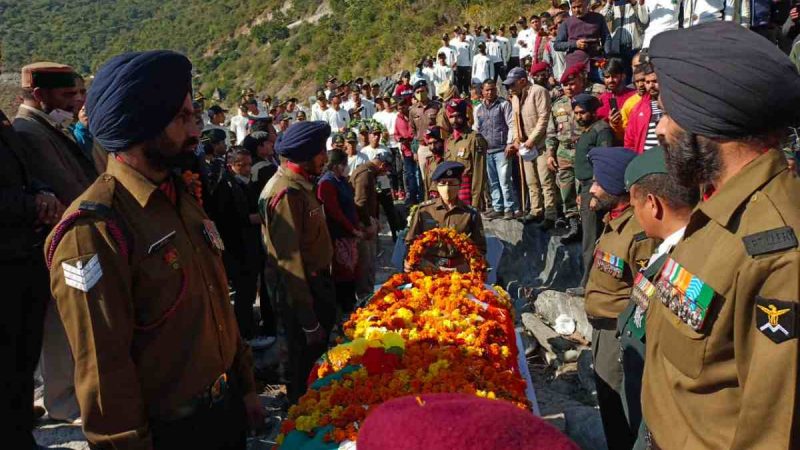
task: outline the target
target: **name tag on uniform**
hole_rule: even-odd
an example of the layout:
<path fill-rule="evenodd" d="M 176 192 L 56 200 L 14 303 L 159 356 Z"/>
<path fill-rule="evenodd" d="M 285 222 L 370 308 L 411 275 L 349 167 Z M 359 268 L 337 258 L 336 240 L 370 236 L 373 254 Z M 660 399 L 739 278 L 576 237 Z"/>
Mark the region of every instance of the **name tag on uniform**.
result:
<path fill-rule="evenodd" d="M 684 268 L 672 258 L 668 258 L 661 271 L 659 280 L 656 284 L 656 292 L 663 304 L 667 307 L 686 324 L 696 331 L 702 329 L 715 294 L 714 290 L 703 281 Z"/>
<path fill-rule="evenodd" d="M 324 213 L 322 207 L 318 207 L 310 210 L 308 214 L 309 214 L 309 217 L 314 218 L 318 217 L 319 216 L 324 216 Z"/>
<path fill-rule="evenodd" d="M 214 222 L 207 219 L 203 221 L 203 232 L 206 239 L 210 245 L 220 251 L 224 251 L 225 247 L 222 239 L 220 235 Z"/>
<path fill-rule="evenodd" d="M 610 275 L 615 278 L 620 279 L 622 278 L 625 265 L 625 261 L 622 259 L 610 253 L 597 249 L 596 250 L 594 256 L 594 266 L 599 270 Z"/>

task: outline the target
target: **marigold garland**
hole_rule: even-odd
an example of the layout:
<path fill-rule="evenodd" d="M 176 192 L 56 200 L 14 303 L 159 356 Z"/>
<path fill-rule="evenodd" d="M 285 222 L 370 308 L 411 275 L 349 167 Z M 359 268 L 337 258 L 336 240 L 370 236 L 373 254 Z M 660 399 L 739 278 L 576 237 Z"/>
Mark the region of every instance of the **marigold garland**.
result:
<path fill-rule="evenodd" d="M 511 302 L 507 293 L 500 288 L 484 286 L 485 263 L 479 254 L 471 255 L 466 247 L 467 238 L 444 228 L 426 233 L 420 239 L 442 239 L 462 246 L 462 254 L 470 254 L 471 266 L 480 270 L 472 273 L 444 272 L 429 275 L 419 271 L 394 275 L 374 294 L 369 304 L 356 310 L 343 325 L 346 341 L 330 349 L 316 365 L 309 378 L 310 389 L 290 410 L 277 441 L 279 447 L 287 440 L 286 448 L 296 446 L 319 433 L 324 433 L 323 441 L 338 443 L 357 440 L 359 426 L 373 408 L 388 400 L 402 396 L 444 392 L 454 392 L 510 401 L 522 408 L 531 408 L 525 392 L 526 384 L 519 372 Z M 417 247 L 416 254 L 420 255 L 429 241 Z"/>
<path fill-rule="evenodd" d="M 450 245 L 469 262 L 470 272 L 473 276 L 479 276 L 485 279 L 487 266 L 484 258 L 471 240 L 465 234 L 458 233 L 454 228 L 435 228 L 427 231 L 420 235 L 409 248 L 406 259 L 407 264 L 413 268 L 418 267 L 427 249 L 434 245 Z"/>

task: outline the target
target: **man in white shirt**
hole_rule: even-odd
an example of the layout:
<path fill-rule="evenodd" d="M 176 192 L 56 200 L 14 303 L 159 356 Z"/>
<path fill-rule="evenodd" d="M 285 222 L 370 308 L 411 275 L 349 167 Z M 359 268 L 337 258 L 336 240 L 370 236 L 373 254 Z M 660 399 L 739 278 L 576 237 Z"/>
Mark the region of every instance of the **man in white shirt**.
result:
<path fill-rule="evenodd" d="M 324 111 L 325 121 L 329 124 L 333 132 L 344 133 L 346 130 L 350 121 L 350 117 L 347 111 L 341 107 L 341 98 L 337 95 L 333 95 L 331 98 L 331 107 Z"/>
<path fill-rule="evenodd" d="M 326 121 L 325 115 L 329 107 L 327 99 L 328 98 L 323 91 L 317 91 L 317 102 L 312 106 L 311 111 L 312 109 L 310 120 L 313 121 Z"/>
<path fill-rule="evenodd" d="M 466 32 L 462 30 L 459 33 L 459 38 L 453 47 L 456 54 L 456 84 L 460 93 L 465 93 L 469 91 L 472 63 L 472 54 L 470 45 L 466 38 L 467 38 Z"/>
<path fill-rule="evenodd" d="M 642 48 L 649 48 L 650 42 L 654 36 L 664 31 L 678 29 L 678 23 L 680 5 L 684 1 L 667 0 L 650 0 L 643 3 L 649 17 L 649 23 L 644 31 L 644 35 L 642 44 Z"/>
<path fill-rule="evenodd" d="M 513 24 L 509 28 L 509 35 L 510 54 L 506 69 L 506 73 L 510 72 L 514 67 L 520 67 L 520 51 L 521 49 L 518 41 L 519 37 L 517 31 L 517 26 Z"/>
<path fill-rule="evenodd" d="M 504 60 L 503 48 L 496 38 L 491 35 L 491 32 L 487 31 L 486 33 L 487 37 L 486 46 L 486 52 L 493 66 L 494 74 L 493 80 L 494 78 L 495 82 L 502 72 Z"/>
<path fill-rule="evenodd" d="M 426 57 L 423 66 L 422 71 L 428 84 L 429 90 L 429 98 L 434 98 L 436 94 L 435 85 L 434 87 L 433 81 L 435 73 L 433 66 L 433 60 Z"/>
<path fill-rule="evenodd" d="M 444 34 L 442 37 L 442 45 L 437 51 L 437 55 L 444 53 L 446 58 L 445 60 L 447 65 L 451 67 L 456 64 L 456 57 L 454 49 L 450 45 L 448 35 Z"/>
<path fill-rule="evenodd" d="M 394 158 L 393 169 L 390 174 L 391 185 L 395 192 L 399 192 L 402 179 L 400 175 L 402 164 L 401 165 L 400 145 L 395 136 L 395 125 L 398 114 L 396 110 L 396 100 L 387 95 L 383 100 L 384 109 L 373 116 L 373 119 L 380 123 L 386 130 L 386 136 L 384 136 L 390 151 Z"/>
<path fill-rule="evenodd" d="M 533 48 L 533 44 L 536 34 L 538 34 L 538 31 L 533 29 L 533 27 L 529 27 L 521 30 L 517 37 L 517 44 L 519 47 L 519 57 L 521 61 L 528 56 L 532 56 Z M 525 26 L 522 23 L 521 26 Z"/>
<path fill-rule="evenodd" d="M 504 70 L 507 65 L 512 51 L 510 39 L 505 36 L 506 32 L 505 25 L 501 25 L 497 30 L 495 38 L 500 45 L 502 50 Z M 504 75 L 501 76 L 504 78 Z"/>
<path fill-rule="evenodd" d="M 360 115 L 361 119 L 372 119 L 375 113 L 375 104 L 368 100 L 363 99 L 360 92 L 354 89 L 351 94 L 350 106 L 347 111 L 355 110 L 361 107 Z"/>
<path fill-rule="evenodd" d="M 348 176 L 359 166 L 368 162 L 369 162 L 369 159 L 365 154 L 358 150 L 358 139 L 355 132 L 350 131 L 345 135 L 340 133 L 333 137 L 333 148 L 339 148 L 342 146 L 348 157 Z"/>
<path fill-rule="evenodd" d="M 332 93 L 336 92 L 337 86 L 337 81 L 338 81 L 336 77 L 330 76 L 326 81 L 326 89 L 324 90 L 324 94 L 326 99 L 329 98 Z"/>
<path fill-rule="evenodd" d="M 438 60 L 437 64 L 434 68 L 433 84 L 435 89 L 435 94 L 440 96 L 446 86 L 450 86 L 453 82 L 453 69 L 448 65 L 444 54 L 440 53 L 438 56 Z"/>
<path fill-rule="evenodd" d="M 494 79 L 494 67 L 486 53 L 486 45 L 482 43 L 478 45 L 478 52 L 473 59 L 471 81 L 473 85 L 482 83 L 487 79 Z"/>
<path fill-rule="evenodd" d="M 385 172 L 377 176 L 376 181 L 378 192 L 378 200 L 387 218 L 391 232 L 393 240 L 396 240 L 397 232 L 403 228 L 396 212 L 392 195 L 392 184 L 390 178 Z M 374 160 L 378 154 L 383 154 L 387 155 L 386 160 L 394 161 L 391 151 L 380 144 L 382 136 L 382 130 L 379 128 L 373 128 L 369 130 L 368 139 L 368 145 L 362 148 L 360 152 L 367 156 L 370 160 Z"/>
<path fill-rule="evenodd" d="M 227 147 L 231 147 L 231 137 L 227 129 L 224 124 L 228 110 L 224 109 L 218 105 L 213 105 L 208 109 L 207 114 L 208 123 L 203 129 L 203 131 L 210 129 L 219 129 L 224 131 L 226 135 L 226 139 L 225 142 Z"/>
<path fill-rule="evenodd" d="M 249 118 L 247 112 L 247 107 L 243 104 L 239 106 L 238 115 L 231 118 L 229 130 L 236 134 L 236 145 L 241 145 L 242 142 L 247 135 L 249 130 Z"/>

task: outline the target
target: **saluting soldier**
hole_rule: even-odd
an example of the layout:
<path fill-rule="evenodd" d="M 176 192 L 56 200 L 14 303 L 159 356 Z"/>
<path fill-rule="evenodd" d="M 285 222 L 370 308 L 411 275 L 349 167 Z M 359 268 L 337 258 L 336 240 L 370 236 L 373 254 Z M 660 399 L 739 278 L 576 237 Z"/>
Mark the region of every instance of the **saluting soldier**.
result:
<path fill-rule="evenodd" d="M 459 192 L 459 198 L 465 203 L 479 209 L 482 207 L 483 196 L 486 185 L 486 152 L 489 145 L 482 135 L 470 127 L 467 120 L 467 101 L 460 99 L 453 99 L 447 103 L 446 108 L 447 117 L 452 125 L 452 130 L 445 144 L 445 160 L 459 162 L 464 166 L 461 188 Z"/>
<path fill-rule="evenodd" d="M 564 90 L 564 95 L 554 100 L 551 109 L 551 115 L 547 128 L 547 137 L 545 142 L 547 154 L 547 164 L 550 170 L 557 173 L 556 181 L 559 188 L 563 204 L 563 213 L 568 222 L 569 230 L 563 239 L 574 239 L 580 237 L 580 225 L 579 210 L 577 204 L 577 188 L 574 169 L 575 163 L 576 144 L 584 129 L 577 123 L 573 111 L 572 100 L 582 92 L 596 96 L 604 92 L 605 88 L 601 85 L 587 82 L 585 63 L 578 63 L 566 69 L 560 80 Z"/>
<path fill-rule="evenodd" d="M 616 334 L 617 317 L 625 308 L 631 295 L 634 277 L 638 271 L 648 260 L 656 246 L 654 241 L 646 236 L 633 214 L 629 196 L 625 190 L 624 175 L 627 165 L 636 155 L 633 151 L 619 147 L 597 147 L 590 151 L 588 157 L 593 167 L 595 181 L 590 190 L 591 195 L 590 206 L 593 210 L 605 212 L 603 232 L 598 241 L 586 288 L 586 299 L 585 308 L 590 323 L 593 327 L 592 342 L 595 381 L 600 412 L 607 443 L 609 449 L 631 449 L 637 432 L 631 429 L 626 419 L 620 395 L 622 388 L 622 367 L 620 363 L 620 346 Z"/>
<path fill-rule="evenodd" d="M 45 257 L 50 273 L 52 291 L 65 326 L 75 360 L 76 391 L 86 436 L 92 448 L 170 449 L 179 448 L 242 449 L 246 446 L 246 414 L 253 426 L 263 419 L 264 413 L 256 393 L 251 352 L 241 338 L 230 302 L 221 252 L 224 248 L 215 226 L 182 180 L 171 170 L 193 159 L 200 131 L 194 117 L 191 94 L 191 62 L 182 55 L 168 50 L 125 54 L 112 58 L 98 71 L 86 102 L 91 131 L 102 147 L 115 154 L 108 161 L 108 169 L 69 208 L 46 242 Z"/>
<path fill-rule="evenodd" d="M 263 232 L 270 266 L 277 267 L 276 301 L 288 339 L 289 376 L 288 397 L 293 404 L 305 393 L 307 377 L 316 360 L 326 350 L 327 336 L 335 323 L 335 292 L 331 274 L 333 249 L 323 208 L 316 195 L 315 182 L 327 162 L 326 141 L 331 132 L 330 125 L 321 121 L 305 121 L 291 125 L 277 140 L 275 150 L 285 161 L 266 185 L 259 198 L 259 211 L 264 221 Z"/>
<path fill-rule="evenodd" d="M 659 300 L 651 303 L 647 319 L 647 361 L 643 380 L 642 405 L 653 445 L 659 448 L 750 449 L 787 449 L 800 447 L 798 308 L 800 297 L 800 254 L 796 232 L 800 229 L 799 182 L 788 170 L 784 156 L 778 149 L 789 126 L 800 123 L 800 76 L 786 55 L 763 38 L 731 22 L 713 22 L 678 31 L 667 31 L 653 38 L 649 54 L 659 80 L 663 115 L 656 131 L 665 148 L 667 168 L 672 181 L 688 187 L 702 186 L 705 198 L 693 212 L 683 237 L 671 253 L 655 283 Z"/>
<path fill-rule="evenodd" d="M 481 218 L 479 212 L 459 199 L 459 191 L 464 170 L 464 165 L 458 162 L 450 161 L 444 161 L 438 165 L 431 178 L 436 187 L 439 197 L 422 203 L 414 210 L 405 239 L 406 243 L 410 247 L 418 236 L 427 231 L 436 228 L 447 227 L 452 228 L 459 233 L 466 234 L 483 255 L 486 251 L 486 242 Z M 429 248 L 423 256 L 423 265 L 467 272 L 469 271 L 469 261 L 464 259 L 456 250 L 446 245 Z M 405 270 L 412 270 L 407 264 Z"/>
<path fill-rule="evenodd" d="M 638 433 L 635 449 L 647 449 L 644 425 L 641 412 L 641 390 L 645 359 L 646 318 L 650 303 L 656 301 L 655 276 L 661 271 L 670 251 L 682 237 L 692 211 L 699 199 L 699 191 L 696 187 L 690 188 L 672 182 L 667 175 L 663 147 L 657 146 L 636 157 L 627 167 L 625 173 L 625 184 L 630 194 L 630 201 L 636 219 L 648 237 L 661 241 L 655 252 L 635 276 L 630 300 L 627 307 L 619 316 L 617 326 L 622 355 L 623 381 L 622 400 L 631 430 Z"/>

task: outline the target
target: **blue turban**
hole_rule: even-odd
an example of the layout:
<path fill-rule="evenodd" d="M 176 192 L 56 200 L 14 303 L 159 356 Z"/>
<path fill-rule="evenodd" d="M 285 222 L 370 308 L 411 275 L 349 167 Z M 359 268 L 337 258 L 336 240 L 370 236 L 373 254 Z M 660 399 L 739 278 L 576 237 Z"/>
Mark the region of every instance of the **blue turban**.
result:
<path fill-rule="evenodd" d="M 122 151 L 136 144 L 158 136 L 177 115 L 191 89 L 191 63 L 185 56 L 171 51 L 157 50 L 155 51 L 126 53 L 112 58 L 99 70 L 88 92 L 86 103 L 86 110 L 90 123 L 89 128 L 96 140 L 109 152 Z"/>
<path fill-rule="evenodd" d="M 331 133 L 331 129 L 327 122 L 321 121 L 303 121 L 290 125 L 278 138 L 275 145 L 275 151 L 280 155 L 294 162 L 302 162 L 309 161 L 317 155 L 326 149 L 326 141 Z"/>
<path fill-rule="evenodd" d="M 588 158 L 593 167 L 595 181 L 609 194 L 617 196 L 624 194 L 626 191 L 624 179 L 625 171 L 628 165 L 637 155 L 634 151 L 621 147 L 595 147 L 590 150 L 588 154 Z"/>
<path fill-rule="evenodd" d="M 577 95 L 573 98 L 571 103 L 573 108 L 576 106 L 580 106 L 586 111 L 592 112 L 596 112 L 601 105 L 600 100 L 596 97 L 592 95 L 586 93 L 582 93 Z"/>

